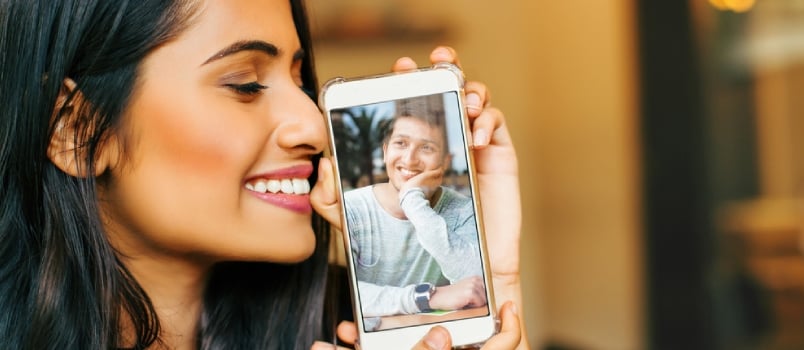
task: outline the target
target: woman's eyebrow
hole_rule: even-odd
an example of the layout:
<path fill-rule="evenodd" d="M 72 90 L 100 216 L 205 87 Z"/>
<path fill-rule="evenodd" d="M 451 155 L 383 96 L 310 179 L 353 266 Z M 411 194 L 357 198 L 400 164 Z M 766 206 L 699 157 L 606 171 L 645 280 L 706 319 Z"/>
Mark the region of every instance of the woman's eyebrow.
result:
<path fill-rule="evenodd" d="M 244 51 L 260 51 L 265 53 L 272 57 L 278 57 L 281 51 L 273 44 L 259 40 L 249 40 L 247 41 L 238 41 L 224 48 L 213 55 L 201 64 L 202 66 L 233 54 Z"/>

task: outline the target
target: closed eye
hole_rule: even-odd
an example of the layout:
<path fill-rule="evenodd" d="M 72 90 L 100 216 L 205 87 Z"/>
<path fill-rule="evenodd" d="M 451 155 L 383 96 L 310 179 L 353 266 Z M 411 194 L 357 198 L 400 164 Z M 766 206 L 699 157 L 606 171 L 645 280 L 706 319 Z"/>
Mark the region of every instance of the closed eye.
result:
<path fill-rule="evenodd" d="M 268 86 L 263 85 L 256 82 L 251 82 L 243 84 L 225 84 L 223 85 L 231 89 L 237 93 L 245 95 L 254 95 L 261 92 L 263 90 L 268 88 Z"/>

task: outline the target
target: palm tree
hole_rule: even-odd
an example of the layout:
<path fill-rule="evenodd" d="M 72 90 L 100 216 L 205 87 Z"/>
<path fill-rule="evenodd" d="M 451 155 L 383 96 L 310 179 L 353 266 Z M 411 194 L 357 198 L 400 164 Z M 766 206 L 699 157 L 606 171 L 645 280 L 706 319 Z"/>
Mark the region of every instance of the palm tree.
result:
<path fill-rule="evenodd" d="M 357 144 L 352 130 L 347 125 L 341 117 L 335 117 L 336 113 L 333 112 L 332 126 L 339 173 L 341 178 L 351 184 L 352 188 L 356 187 L 360 174 L 360 169 L 357 161 L 355 157 L 357 153 Z M 343 115 L 341 112 L 336 115 Z"/>
<path fill-rule="evenodd" d="M 391 124 L 391 115 L 381 115 L 378 109 L 363 106 L 340 111 L 341 118 L 333 118 L 333 130 L 335 138 L 335 144 L 341 177 L 348 181 L 353 187 L 357 187 L 359 179 L 363 176 L 367 176 L 370 185 L 376 182 L 374 175 L 374 153 L 381 148 L 384 136 Z"/>

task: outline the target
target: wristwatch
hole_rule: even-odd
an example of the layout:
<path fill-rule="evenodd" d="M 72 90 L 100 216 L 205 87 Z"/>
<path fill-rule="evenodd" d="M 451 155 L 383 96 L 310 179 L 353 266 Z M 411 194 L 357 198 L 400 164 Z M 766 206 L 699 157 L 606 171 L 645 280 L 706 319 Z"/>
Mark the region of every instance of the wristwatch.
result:
<path fill-rule="evenodd" d="M 428 283 L 423 283 L 415 286 L 414 292 L 414 296 L 415 302 L 421 313 L 422 312 L 428 312 L 432 311 L 430 304 L 430 300 L 436 289 L 435 285 Z"/>

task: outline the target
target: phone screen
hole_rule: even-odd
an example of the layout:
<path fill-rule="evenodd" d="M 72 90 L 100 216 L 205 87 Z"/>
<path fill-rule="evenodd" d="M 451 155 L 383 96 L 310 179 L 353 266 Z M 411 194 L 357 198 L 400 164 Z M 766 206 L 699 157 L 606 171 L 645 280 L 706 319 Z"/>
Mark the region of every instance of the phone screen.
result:
<path fill-rule="evenodd" d="M 368 332 L 487 316 L 489 312 L 478 228 L 480 224 L 468 151 L 464 117 L 457 91 L 412 97 L 331 110 L 330 116 L 345 217 L 344 230 L 350 246 L 354 275 L 357 280 L 356 297 L 362 316 L 363 328 Z"/>

